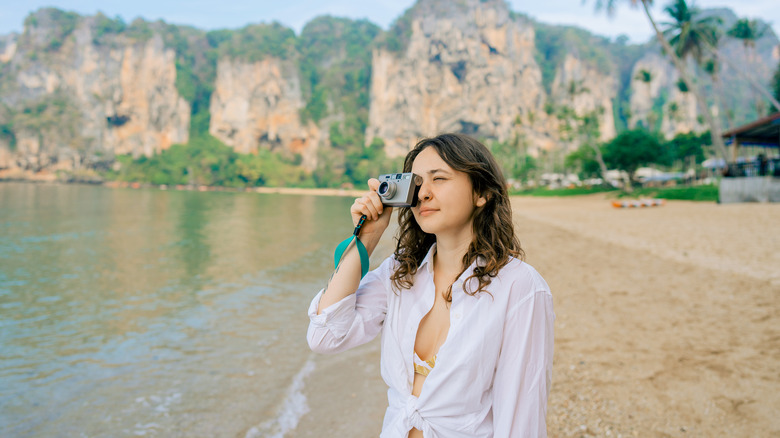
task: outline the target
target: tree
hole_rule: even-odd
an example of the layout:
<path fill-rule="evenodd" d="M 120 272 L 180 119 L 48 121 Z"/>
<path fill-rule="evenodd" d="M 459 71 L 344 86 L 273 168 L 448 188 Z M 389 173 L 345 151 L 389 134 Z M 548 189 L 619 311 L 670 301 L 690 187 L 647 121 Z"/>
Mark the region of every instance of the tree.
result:
<path fill-rule="evenodd" d="M 580 126 L 578 133 L 583 143 L 590 147 L 604 183 L 607 184 L 607 167 L 603 157 L 601 148 L 598 144 L 599 124 L 598 117 L 600 113 L 603 113 L 603 107 L 599 107 L 599 109 L 594 111 L 589 112 L 580 117 Z"/>
<path fill-rule="evenodd" d="M 578 176 L 582 179 L 597 177 L 601 177 L 605 184 L 606 183 L 599 164 L 596 159 L 594 148 L 588 145 L 581 145 L 576 151 L 572 152 L 566 156 L 564 161 L 566 168 L 574 168 L 578 170 Z"/>
<path fill-rule="evenodd" d="M 698 164 L 702 163 L 705 159 L 704 146 L 709 136 L 709 133 L 698 135 L 694 133 L 683 133 L 678 135 L 663 145 L 666 149 L 666 163 L 671 164 L 675 161 L 680 161 L 684 163 L 692 159 Z"/>
<path fill-rule="evenodd" d="M 757 20 L 749 20 L 746 18 L 741 18 L 728 30 L 727 34 L 731 37 L 742 41 L 742 46 L 745 50 L 745 56 L 749 64 L 756 60 L 756 41 L 766 34 L 767 26 L 762 27 Z M 756 110 L 758 110 L 759 114 L 763 112 L 764 102 L 757 98 Z M 780 109 L 776 102 L 772 102 L 776 109 Z M 754 87 L 754 89 L 759 89 L 763 90 L 763 87 Z M 769 100 L 772 101 L 772 96 L 770 93 Z M 761 93 L 766 96 L 767 93 Z"/>
<path fill-rule="evenodd" d="M 778 66 L 773 77 L 772 83 L 773 85 L 773 90 L 775 99 L 780 100 L 780 63 L 778 63 Z"/>
<path fill-rule="evenodd" d="M 706 60 L 703 65 L 704 70 L 711 78 L 714 92 L 713 97 L 716 106 L 720 108 L 720 101 L 719 97 L 722 93 L 722 90 L 720 78 L 720 64 L 718 61 L 717 57 L 713 57 Z M 731 124 L 733 123 L 733 119 L 731 111 L 726 111 L 727 123 Z"/>
<path fill-rule="evenodd" d="M 644 129 L 632 129 L 634 130 L 624 131 L 604 146 L 604 159 L 611 167 L 620 169 L 626 171 L 629 176 L 629 180 L 633 180 L 634 174 L 639 167 L 649 164 L 664 164 L 668 162 L 668 158 L 657 137 Z"/>
<path fill-rule="evenodd" d="M 603 158 L 601 150 L 597 144 L 600 131 L 598 115 L 603 114 L 604 108 L 600 107 L 594 110 L 581 115 L 577 114 L 575 110 L 565 106 L 559 110 L 557 116 L 562 123 L 559 129 L 562 140 L 588 145 L 592 150 L 595 160 L 598 164 L 601 174 L 602 179 L 606 185 L 607 179 L 607 168 Z M 576 95 L 589 91 L 587 88 L 582 86 L 580 80 L 580 87 L 572 84 L 576 84 L 573 80 L 568 88 L 569 100 L 573 102 Z M 651 75 L 646 71 L 649 80 Z M 564 158 L 564 166 L 567 165 Z"/>
<path fill-rule="evenodd" d="M 671 60 L 681 77 L 695 97 L 705 119 L 710 128 L 712 142 L 718 154 L 725 160 L 727 160 L 728 154 L 722 138 L 722 132 L 719 121 L 712 115 L 703 93 L 693 80 L 685 65 L 672 47 L 659 28 L 649 9 L 654 0 L 626 0 L 634 7 L 641 5 L 656 34 L 656 37 Z M 624 0 L 596 0 L 596 9 L 599 10 L 605 8 L 610 15 L 613 15 L 618 2 Z"/>
<path fill-rule="evenodd" d="M 652 81 L 652 73 L 649 71 L 644 69 L 640 69 L 635 77 L 638 80 L 645 83 L 646 84 L 650 84 Z"/>
<path fill-rule="evenodd" d="M 716 62 L 726 64 L 739 76 L 750 84 L 753 88 L 770 101 L 776 110 L 780 110 L 780 104 L 779 99 L 772 95 L 770 91 L 762 84 L 757 81 L 751 74 L 746 73 L 744 66 L 736 66 L 729 58 L 721 56 L 717 48 L 717 40 L 714 44 L 704 44 L 704 48 L 711 54 Z M 742 40 L 746 53 L 747 60 L 751 60 L 751 49 L 755 49 L 755 41 L 763 36 L 765 29 L 759 31 L 757 21 L 743 20 L 739 20 L 746 22 L 741 25 L 736 24 L 726 33 L 730 36 Z"/>
<path fill-rule="evenodd" d="M 639 81 L 644 83 L 649 97 L 651 94 L 651 85 L 653 78 L 653 76 L 651 72 L 645 69 L 641 69 L 636 73 L 635 79 Z M 647 126 L 651 125 L 649 119 L 651 114 L 649 112 L 647 116 L 643 121 L 639 119 L 638 124 L 644 124 Z"/>
<path fill-rule="evenodd" d="M 674 21 L 661 23 L 667 28 L 663 31 L 663 36 L 668 39 L 669 44 L 673 47 L 677 56 L 683 60 L 691 56 L 698 65 L 702 65 L 703 54 L 707 46 L 716 46 L 719 38 L 719 26 L 723 24 L 720 18 L 713 16 L 701 18 L 701 11 L 697 8 L 688 6 L 685 0 L 676 0 L 668 6 L 664 10 Z"/>
<path fill-rule="evenodd" d="M 755 52 L 756 41 L 765 35 L 768 26 L 760 27 L 758 20 L 740 19 L 727 31 L 728 36 L 741 40 L 746 51 L 749 55 L 751 50 Z"/>

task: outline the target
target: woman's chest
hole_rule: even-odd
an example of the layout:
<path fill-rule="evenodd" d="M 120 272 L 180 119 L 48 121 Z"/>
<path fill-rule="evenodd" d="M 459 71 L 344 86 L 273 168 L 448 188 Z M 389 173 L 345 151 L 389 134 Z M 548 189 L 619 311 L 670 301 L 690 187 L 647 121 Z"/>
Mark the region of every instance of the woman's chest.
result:
<path fill-rule="evenodd" d="M 398 359 L 411 367 L 416 344 L 420 347 L 417 351 L 423 358 L 428 359 L 431 354 L 436 353 L 436 368 L 442 367 L 456 369 L 465 372 L 469 369 L 479 367 L 486 373 L 491 375 L 500 351 L 506 308 L 487 293 L 479 293 L 475 296 L 466 294 L 459 285 L 453 287 L 452 300 L 449 306 L 434 307 L 434 290 L 422 291 L 404 296 L 409 290 L 403 291 L 390 303 L 384 329 L 389 341 L 395 344 L 391 350 L 396 352 Z"/>

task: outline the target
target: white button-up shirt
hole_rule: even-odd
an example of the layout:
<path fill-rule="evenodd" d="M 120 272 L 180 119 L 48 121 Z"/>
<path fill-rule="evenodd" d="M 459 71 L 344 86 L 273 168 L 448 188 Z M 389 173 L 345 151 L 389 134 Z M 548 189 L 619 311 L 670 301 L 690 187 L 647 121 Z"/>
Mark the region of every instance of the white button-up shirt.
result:
<path fill-rule="evenodd" d="M 434 244 L 420 265 L 411 288 L 398 291 L 392 288 L 390 277 L 398 262 L 391 256 L 363 278 L 357 291 L 316 314 L 323 290 L 313 298 L 308 311 L 310 321 L 307 338 L 312 351 L 324 353 L 335 353 L 369 342 L 381 331 L 381 375 L 388 386 L 388 406 L 380 438 L 405 438 L 413 427 L 422 431 L 425 438 L 491 437 L 546 437 L 546 414 L 552 374 L 554 312 L 552 297 L 547 283 L 533 267 L 515 258 L 502 268 L 486 289 L 490 294 L 481 292 L 472 297 L 464 292 L 463 283 L 477 264 L 472 264 L 453 285 L 449 332 L 437 355 L 436 364 L 425 380 L 419 397 L 412 395 L 414 346 L 419 322 L 432 308 L 436 294 L 433 278 Z M 478 281 L 472 278 L 468 291 L 475 291 Z"/>

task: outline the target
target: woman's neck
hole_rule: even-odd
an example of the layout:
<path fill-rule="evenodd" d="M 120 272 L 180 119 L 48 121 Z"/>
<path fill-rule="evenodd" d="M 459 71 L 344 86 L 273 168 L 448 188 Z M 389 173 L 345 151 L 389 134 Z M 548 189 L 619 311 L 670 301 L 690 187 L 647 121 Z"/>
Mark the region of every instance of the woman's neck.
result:
<path fill-rule="evenodd" d="M 437 271 L 446 273 L 449 275 L 456 275 L 460 273 L 463 268 L 463 257 L 467 252 L 472 240 L 472 234 L 470 229 L 458 235 L 436 236 L 436 251 L 434 255 L 434 266 Z"/>

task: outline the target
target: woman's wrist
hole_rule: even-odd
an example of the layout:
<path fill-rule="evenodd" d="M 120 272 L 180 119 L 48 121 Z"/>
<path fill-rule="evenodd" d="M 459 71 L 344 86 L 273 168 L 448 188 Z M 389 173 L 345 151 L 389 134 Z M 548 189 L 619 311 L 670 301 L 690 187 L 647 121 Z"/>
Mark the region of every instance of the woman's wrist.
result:
<path fill-rule="evenodd" d="M 365 233 L 361 232 L 358 237 L 365 247 L 369 255 L 372 254 L 382 236 L 383 232 L 367 232 Z"/>

